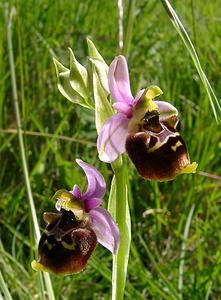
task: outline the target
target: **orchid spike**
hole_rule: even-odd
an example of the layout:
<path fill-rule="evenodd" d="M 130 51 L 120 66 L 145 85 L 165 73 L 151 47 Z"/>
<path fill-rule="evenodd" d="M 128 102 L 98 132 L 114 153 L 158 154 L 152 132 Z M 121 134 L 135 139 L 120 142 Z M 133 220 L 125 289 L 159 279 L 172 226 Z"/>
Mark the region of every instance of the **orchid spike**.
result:
<path fill-rule="evenodd" d="M 127 62 L 124 56 L 120 55 L 114 59 L 109 68 L 108 79 L 110 92 L 114 102 L 113 107 L 116 109 L 117 113 L 108 119 L 102 128 L 98 136 L 97 145 L 100 159 L 105 162 L 110 163 L 117 159 L 119 155 L 123 154 L 126 151 L 132 161 L 135 165 L 140 175 L 149 180 L 157 180 L 161 181 L 174 179 L 178 175 L 182 173 L 194 173 L 197 165 L 194 161 L 191 165 L 187 148 L 181 136 L 176 130 L 176 126 L 179 121 L 177 109 L 171 104 L 165 101 L 153 100 L 164 92 L 156 86 L 151 86 L 144 90 L 139 91 L 135 98 L 132 96 Z"/>
<path fill-rule="evenodd" d="M 95 247 L 98 242 L 115 254 L 118 250 L 120 241 L 120 233 L 117 225 L 108 211 L 101 207 L 102 198 L 105 192 L 106 186 L 103 176 L 99 173 L 97 169 L 77 158 L 76 162 L 84 171 L 87 178 L 88 184 L 86 192 L 82 193 L 79 187 L 75 184 L 72 191 L 60 190 L 56 192 L 52 199 L 56 200 L 55 206 L 59 213 L 52 213 L 50 212 L 44 213 L 44 219 L 47 225 L 45 230 L 42 235 L 39 244 L 39 256 L 38 261 L 32 261 L 32 268 L 38 271 L 44 271 L 63 275 L 80 272 L 85 266 Z"/>

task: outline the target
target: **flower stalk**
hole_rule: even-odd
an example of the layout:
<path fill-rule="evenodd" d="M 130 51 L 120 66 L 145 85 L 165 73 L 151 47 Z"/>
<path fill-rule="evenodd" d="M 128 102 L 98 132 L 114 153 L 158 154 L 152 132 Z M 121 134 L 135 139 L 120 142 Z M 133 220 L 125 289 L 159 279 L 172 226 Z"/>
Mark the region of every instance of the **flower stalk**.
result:
<path fill-rule="evenodd" d="M 125 174 L 126 165 L 123 162 L 122 158 L 120 158 L 111 164 L 115 175 L 116 191 L 115 204 L 114 206 L 115 210 L 113 213 L 115 217 L 115 220 L 118 225 L 120 232 L 121 237 L 120 246 L 117 254 L 113 256 L 112 284 L 112 300 L 121 300 L 123 299 L 126 280 L 129 255 L 131 238 L 131 225 L 129 209 L 128 203 L 127 188 L 127 184 Z"/>

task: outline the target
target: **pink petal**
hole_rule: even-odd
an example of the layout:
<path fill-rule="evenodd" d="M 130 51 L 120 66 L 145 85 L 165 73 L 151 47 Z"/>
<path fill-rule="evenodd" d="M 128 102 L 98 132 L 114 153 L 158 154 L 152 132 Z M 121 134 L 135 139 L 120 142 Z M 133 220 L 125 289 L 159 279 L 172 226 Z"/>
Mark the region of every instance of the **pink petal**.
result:
<path fill-rule="evenodd" d="M 137 106 L 136 105 L 139 101 L 141 97 L 145 90 L 146 89 L 143 89 L 139 91 L 136 96 L 133 103 L 133 106 Z"/>
<path fill-rule="evenodd" d="M 88 199 L 84 199 L 86 200 L 84 202 L 86 211 L 88 212 L 92 209 L 96 208 L 100 206 L 102 202 L 102 199 L 98 198 L 92 198 Z"/>
<path fill-rule="evenodd" d="M 124 114 L 129 118 L 132 116 L 132 105 L 129 105 L 123 102 L 117 102 L 113 104 L 113 106 L 119 113 L 123 113 Z"/>
<path fill-rule="evenodd" d="M 124 56 L 120 55 L 114 59 L 109 68 L 108 75 L 109 88 L 111 93 L 111 95 L 116 102 L 123 102 L 128 104 L 132 104 L 133 100 L 133 97 L 131 93 L 129 76 L 126 58 Z"/>
<path fill-rule="evenodd" d="M 120 241 L 120 234 L 119 229 L 117 225 L 108 211 L 103 208 L 99 207 L 90 211 L 91 224 L 91 228 L 94 230 L 97 237 L 98 242 L 108 249 L 110 251 L 115 254 L 116 254 L 117 250 L 118 250 Z"/>
<path fill-rule="evenodd" d="M 75 184 L 72 191 L 71 192 L 75 198 L 80 199 L 81 199 L 81 191 L 78 185 Z"/>
<path fill-rule="evenodd" d="M 123 114 L 119 113 L 109 118 L 102 128 L 98 136 L 97 142 L 97 146 L 100 159 L 105 162 L 110 163 L 116 159 L 119 155 L 125 152 L 125 145 L 126 139 L 128 132 L 128 124 L 130 120 Z"/>
<path fill-rule="evenodd" d="M 103 194 L 105 193 L 106 185 L 105 181 L 103 177 L 99 171 L 94 167 L 86 163 L 79 159 L 76 159 L 77 164 L 83 169 L 87 177 L 88 185 L 87 190 L 82 196 L 82 198 L 83 200 L 93 198 L 102 198 Z"/>

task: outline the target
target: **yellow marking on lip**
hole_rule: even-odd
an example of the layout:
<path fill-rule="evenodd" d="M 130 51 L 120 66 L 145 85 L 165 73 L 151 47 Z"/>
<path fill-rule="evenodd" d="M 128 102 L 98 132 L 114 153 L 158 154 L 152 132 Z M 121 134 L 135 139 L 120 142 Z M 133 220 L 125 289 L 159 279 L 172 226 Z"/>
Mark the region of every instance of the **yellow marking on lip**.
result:
<path fill-rule="evenodd" d="M 48 240 L 45 240 L 44 245 L 46 245 L 50 251 L 53 247 L 53 245 L 48 242 Z"/>
<path fill-rule="evenodd" d="M 175 145 L 170 147 L 172 148 L 171 149 L 175 152 L 176 152 L 177 148 L 183 145 L 180 141 L 177 141 Z"/>
<path fill-rule="evenodd" d="M 76 246 L 76 242 L 74 241 L 73 240 L 72 244 L 69 244 L 64 241 L 61 242 L 61 243 L 63 247 L 69 250 L 75 250 Z"/>

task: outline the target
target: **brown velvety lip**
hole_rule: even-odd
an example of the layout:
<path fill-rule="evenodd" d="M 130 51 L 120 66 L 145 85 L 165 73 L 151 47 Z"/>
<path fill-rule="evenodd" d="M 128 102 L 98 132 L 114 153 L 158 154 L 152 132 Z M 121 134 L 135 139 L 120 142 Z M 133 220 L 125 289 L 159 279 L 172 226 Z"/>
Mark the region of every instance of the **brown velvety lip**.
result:
<path fill-rule="evenodd" d="M 187 149 L 182 137 L 178 134 L 169 137 L 166 143 L 164 143 L 159 147 L 153 151 L 150 151 L 150 145 L 154 145 L 156 141 L 154 136 L 150 136 L 148 133 L 144 132 L 139 132 L 141 133 L 129 134 L 126 141 L 126 150 L 130 158 L 136 167 L 140 175 L 145 178 L 151 180 L 157 180 L 161 181 L 174 179 L 189 163 L 189 157 Z"/>

